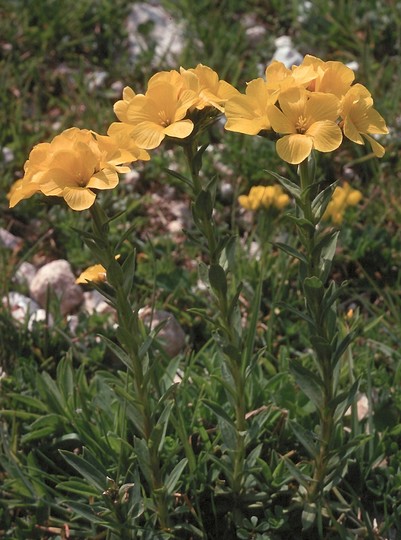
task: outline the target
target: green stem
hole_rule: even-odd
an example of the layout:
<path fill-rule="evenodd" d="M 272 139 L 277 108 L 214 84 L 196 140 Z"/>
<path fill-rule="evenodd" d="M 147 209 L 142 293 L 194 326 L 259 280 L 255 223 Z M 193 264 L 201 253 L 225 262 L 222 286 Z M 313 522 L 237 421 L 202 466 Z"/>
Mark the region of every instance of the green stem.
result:
<path fill-rule="evenodd" d="M 308 494 L 309 502 L 314 502 L 322 497 L 328 469 L 328 464 L 332 447 L 335 428 L 334 421 L 335 408 L 333 407 L 334 389 L 333 383 L 334 377 L 331 358 L 326 353 L 322 353 L 318 348 L 314 347 L 315 353 L 315 359 L 322 378 L 323 388 L 322 404 L 319 412 L 320 418 L 320 446 L 314 461 L 314 468 L 312 480 L 309 487 Z M 299 172 L 302 195 L 301 209 L 304 217 L 309 223 L 302 227 L 301 239 L 304 246 L 307 263 L 305 270 L 305 277 L 310 278 L 314 277 L 321 278 L 319 265 L 320 261 L 320 254 L 315 252 L 316 239 L 317 233 L 315 220 L 312 209 L 312 196 L 314 195 L 313 178 L 311 178 L 308 160 L 306 160 L 299 165 Z M 330 340 L 327 334 L 325 322 L 321 320 L 320 315 L 316 313 L 315 307 L 309 304 L 307 295 L 305 294 L 307 301 L 306 307 L 309 315 L 314 322 L 314 334 L 326 342 Z"/>
<path fill-rule="evenodd" d="M 245 445 L 245 434 L 247 427 L 245 416 L 246 412 L 245 391 L 245 369 L 243 369 L 242 362 L 237 359 L 242 357 L 242 347 L 233 330 L 228 308 L 229 304 L 227 294 L 217 293 L 216 298 L 219 315 L 218 329 L 223 332 L 226 344 L 236 351 L 237 355 L 226 355 L 226 364 L 233 378 L 235 391 L 234 400 L 235 420 L 237 444 L 233 456 L 233 492 L 237 498 L 243 490 L 244 479 Z M 200 217 L 200 230 L 206 241 L 210 265 L 219 264 L 221 251 L 218 247 L 219 243 L 218 235 L 213 218 L 205 211 L 204 215 Z M 199 163 L 195 157 L 197 152 L 197 146 L 194 141 L 193 144 L 183 147 L 191 175 L 194 201 L 203 189 L 199 176 Z"/>
<path fill-rule="evenodd" d="M 168 507 L 164 485 L 162 479 L 158 449 L 152 443 L 151 438 L 154 427 L 154 421 L 152 413 L 152 405 L 148 387 L 145 378 L 141 359 L 139 355 L 140 344 L 137 340 L 141 334 L 139 330 L 137 315 L 133 310 L 124 286 L 124 276 L 122 270 L 116 264 L 114 250 L 108 239 L 108 219 L 99 205 L 95 202 L 90 210 L 93 226 L 94 238 L 98 251 L 102 256 L 102 263 L 106 266 L 109 281 L 115 292 L 115 305 L 118 317 L 118 323 L 123 332 L 123 336 L 121 344 L 130 358 L 133 377 L 134 390 L 139 404 L 138 409 L 142 416 L 142 423 L 143 437 L 146 442 L 149 452 L 151 479 L 150 489 L 157 511 L 160 528 L 166 531 L 169 527 Z M 125 440 L 125 419 L 121 424 L 121 439 Z M 131 371 L 127 369 L 127 381 Z M 121 462 L 117 469 L 121 472 Z M 126 402 L 123 410 L 125 415 Z M 122 455 L 123 449 L 121 449 L 120 460 Z M 109 276 L 109 268 L 112 269 Z"/>

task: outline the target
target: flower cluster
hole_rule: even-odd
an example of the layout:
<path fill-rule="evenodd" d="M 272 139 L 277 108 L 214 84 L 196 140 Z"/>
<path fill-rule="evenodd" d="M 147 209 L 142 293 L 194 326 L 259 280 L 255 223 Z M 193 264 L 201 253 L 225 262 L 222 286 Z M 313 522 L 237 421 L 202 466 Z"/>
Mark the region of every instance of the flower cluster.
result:
<path fill-rule="evenodd" d="M 277 153 L 285 161 L 292 164 L 298 164 L 305 160 L 314 149 L 321 152 L 331 152 L 339 147 L 344 136 L 358 144 L 363 144 L 367 140 L 376 156 L 381 157 L 384 153 L 384 148 L 370 135 L 389 133 L 384 120 L 373 107 L 373 100 L 368 90 L 361 84 L 353 84 L 355 76 L 352 70 L 340 62 L 332 61 L 325 62 L 308 54 L 302 63 L 289 69 L 280 62 L 274 61 L 266 68 L 265 79 L 259 78 L 248 83 L 245 94 L 229 99 L 224 109 L 227 119 L 226 129 L 232 131 L 253 135 L 270 131 L 281 136 L 276 144 Z"/>
<path fill-rule="evenodd" d="M 325 62 L 312 56 L 306 56 L 301 64 L 288 69 L 280 62 L 274 61 L 266 68 L 265 77 L 249 81 L 244 95 L 220 77 L 210 68 L 201 64 L 193 68 L 158 72 L 150 79 L 145 94 L 138 94 L 128 86 L 124 89 L 122 99 L 115 103 L 114 110 L 118 120 L 110 125 L 105 136 L 85 129 L 70 128 L 54 138 L 50 143 L 41 143 L 34 147 L 24 167 L 24 177 L 13 185 L 8 196 L 12 207 L 22 200 L 40 192 L 47 196 L 61 196 L 73 210 L 85 210 L 95 202 L 96 190 L 113 189 L 118 183 L 118 173 L 129 172 L 128 165 L 137 160 L 149 160 L 148 150 L 157 148 L 167 136 L 179 144 L 195 140 L 206 127 L 224 113 L 227 119 L 224 129 L 252 135 L 270 133 L 280 136 L 276 144 L 277 153 L 285 162 L 298 164 L 305 160 L 313 150 L 328 152 L 338 148 L 344 136 L 358 144 L 369 142 L 375 155 L 381 157 L 385 150 L 371 135 L 388 133 L 384 120 L 373 107 L 373 100 L 368 90 L 360 84 L 354 84 L 354 72 L 342 63 L 333 61 Z M 240 204 L 258 207 L 257 200 L 270 201 L 269 187 L 262 197 L 254 191 Z M 287 204 L 275 201 L 276 207 Z"/>
<path fill-rule="evenodd" d="M 355 206 L 362 200 L 362 193 L 358 190 L 352 189 L 348 182 L 344 182 L 343 186 L 337 186 L 334 191 L 332 198 L 328 205 L 323 217 L 327 220 L 331 220 L 334 224 L 338 225 L 342 223 L 343 217 L 346 209 L 350 206 Z"/>
<path fill-rule="evenodd" d="M 215 119 L 218 114 L 224 111 L 224 104 L 230 98 L 240 94 L 235 88 L 228 83 L 219 79 L 217 73 L 207 66 L 200 64 L 195 69 L 184 69 L 159 72 L 149 79 L 146 94 L 137 94 L 129 87 L 124 88 L 123 99 L 115 103 L 114 110 L 119 120 L 111 125 L 108 132 L 109 135 L 122 132 L 129 138 L 133 139 L 138 146 L 145 149 L 153 149 L 159 146 L 163 140 L 167 136 L 177 139 L 185 139 L 194 132 L 195 124 L 198 131 L 210 121 Z"/>
<path fill-rule="evenodd" d="M 261 208 L 275 208 L 280 210 L 289 204 L 290 200 L 289 196 L 283 192 L 283 189 L 279 186 L 266 186 L 258 185 L 251 188 L 248 195 L 242 195 L 238 197 L 238 201 L 241 206 L 246 209 L 255 211 Z"/>
<path fill-rule="evenodd" d="M 124 173 L 130 170 L 125 164 L 141 159 L 149 159 L 149 154 L 131 144 L 129 148 L 124 148 L 120 139 L 106 136 L 102 136 L 85 129 L 70 128 L 54 138 L 50 143 L 41 143 L 33 148 L 24 166 L 24 177 L 13 184 L 9 194 L 10 207 L 14 206 L 23 199 L 28 198 L 37 192 L 41 192 L 45 195 L 62 197 L 71 208 L 79 211 L 87 209 L 93 204 L 96 194 L 93 190 L 101 190 L 115 188 L 119 181 L 118 173 Z"/>

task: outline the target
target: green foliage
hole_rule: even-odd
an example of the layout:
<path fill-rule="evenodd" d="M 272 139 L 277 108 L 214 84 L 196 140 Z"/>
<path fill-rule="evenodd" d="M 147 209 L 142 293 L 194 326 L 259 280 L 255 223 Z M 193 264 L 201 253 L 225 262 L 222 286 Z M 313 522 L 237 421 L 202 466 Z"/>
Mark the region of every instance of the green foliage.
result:
<path fill-rule="evenodd" d="M 302 11 L 300 2 L 223 0 L 165 1 L 161 3 L 183 24 L 186 43 L 178 62 L 189 68 L 202 61 L 244 92 L 245 83 L 261 73 L 274 52 L 276 36 L 290 35 L 298 51 L 334 60 L 359 62 L 358 81 L 367 85 L 390 128 L 386 154 L 379 164 L 362 148 L 345 144 L 339 153 L 313 165 L 313 187 L 299 185 L 295 170 L 279 162 L 272 141 L 225 132 L 216 124 L 207 133 L 209 142 L 190 157 L 190 175 L 186 176 L 184 156 L 167 148 L 154 154 L 150 163 L 139 167 L 139 181 L 121 180 L 117 198 L 105 195 L 94 209 L 95 228 L 90 229 L 88 216 L 70 212 L 54 201 L 26 201 L 11 211 L 3 197 L 1 226 L 23 238 L 22 248 L 0 248 L 0 290 L 2 297 L 12 290 L 27 291 L 27 284 L 16 284 L 15 273 L 23 260 L 67 258 L 77 271 L 98 261 L 105 265 L 109 284 L 94 285 L 117 311 L 119 316 L 78 313 L 76 330 L 60 315 L 57 300 L 50 299 L 45 323 L 16 322 L 5 299 L 0 308 L 0 537 L 7 539 L 59 538 L 256 540 L 392 538 L 400 532 L 401 383 L 400 209 L 400 15 L 397 3 L 318 0 Z M 3 0 L 0 4 L 0 153 L 7 146 L 14 158 L 0 160 L 1 192 L 7 193 L 33 145 L 72 125 L 103 131 L 114 118 L 112 105 L 121 95 L 112 84 L 119 81 L 141 91 L 151 72 L 153 43 L 134 64 L 128 53 L 125 19 L 131 5 L 123 0 L 90 2 Z M 236 203 L 237 194 L 260 182 L 279 182 L 298 204 L 283 215 L 245 216 Z M 148 329 L 137 314 L 143 305 L 171 310 L 186 331 L 186 348 L 171 359 L 158 339 L 166 323 Z M 348 177 L 365 195 L 361 206 L 348 210 L 340 233 L 320 222 L 339 177 Z M 193 222 L 183 236 L 166 230 L 169 203 L 177 194 L 192 212 Z M 323 477 L 319 481 L 322 498 L 310 496 L 329 409 L 333 416 Z M 331 368 L 333 393 L 327 401 L 327 364 Z M 266 32 L 253 41 L 249 29 L 261 25 Z M 228 197 L 220 191 L 223 180 L 233 188 Z M 92 84 L 97 71 L 106 73 L 100 85 Z M 162 194 L 155 206 L 150 192 Z M 367 399 L 365 414 L 357 410 Z"/>

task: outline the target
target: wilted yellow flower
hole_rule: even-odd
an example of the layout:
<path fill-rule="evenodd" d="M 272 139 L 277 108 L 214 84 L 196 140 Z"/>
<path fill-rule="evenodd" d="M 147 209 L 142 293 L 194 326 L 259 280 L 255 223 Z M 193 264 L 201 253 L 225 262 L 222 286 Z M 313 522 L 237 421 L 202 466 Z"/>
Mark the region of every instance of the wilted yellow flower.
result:
<path fill-rule="evenodd" d="M 337 186 L 334 191 L 332 198 L 324 214 L 323 218 L 327 220 L 331 220 L 333 223 L 338 225 L 342 222 L 345 211 L 350 206 L 356 206 L 362 198 L 362 193 L 358 190 L 352 189 L 348 182 L 344 182 L 343 186 Z"/>
<path fill-rule="evenodd" d="M 123 165 L 139 158 L 128 150 L 120 149 L 117 141 L 111 137 L 101 136 L 84 129 L 70 128 L 54 138 L 50 143 L 42 143 L 33 148 L 24 167 L 25 175 L 11 189 L 9 195 L 11 208 L 23 199 L 27 198 L 39 191 L 45 195 L 63 197 L 67 204 L 74 210 L 83 210 L 88 208 L 94 203 L 96 196 L 95 190 L 112 189 L 119 183 L 118 173 L 128 172 L 129 168 Z"/>
<path fill-rule="evenodd" d="M 340 146 L 342 139 L 342 133 L 336 122 L 338 116 L 339 100 L 334 94 L 308 93 L 304 88 L 292 88 L 281 94 L 278 101 L 281 108 L 272 105 L 268 107 L 267 111 L 273 130 L 285 135 L 276 142 L 277 153 L 284 161 L 294 164 L 299 164 L 309 156 L 313 149 L 323 152 L 333 151 Z"/>
<path fill-rule="evenodd" d="M 384 120 L 378 112 L 373 107 L 373 100 L 369 91 L 362 84 L 357 84 L 352 86 L 344 97 L 341 102 L 340 114 L 342 119 L 342 127 L 345 136 L 357 144 L 364 144 L 364 138 L 370 143 L 374 154 L 378 157 L 382 157 L 385 151 L 383 146 L 368 134 L 387 134 L 388 130 Z"/>
<path fill-rule="evenodd" d="M 262 207 L 267 208 L 274 207 L 279 210 L 280 210 L 289 204 L 290 200 L 289 196 L 283 192 L 281 186 L 266 186 L 258 185 L 251 188 L 248 195 L 242 195 L 238 197 L 238 203 L 246 209 L 255 211 Z"/>
<path fill-rule="evenodd" d="M 101 264 L 97 264 L 89 267 L 81 273 L 78 277 L 75 282 L 78 284 L 86 284 L 89 282 L 102 282 L 106 281 L 106 269 Z"/>

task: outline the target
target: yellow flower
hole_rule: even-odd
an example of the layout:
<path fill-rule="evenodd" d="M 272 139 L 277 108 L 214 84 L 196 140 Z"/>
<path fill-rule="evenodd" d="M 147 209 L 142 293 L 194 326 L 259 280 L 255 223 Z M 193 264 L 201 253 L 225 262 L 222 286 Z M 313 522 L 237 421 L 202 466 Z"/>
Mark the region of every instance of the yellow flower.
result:
<path fill-rule="evenodd" d="M 334 94 L 308 93 L 304 88 L 291 88 L 280 95 L 279 100 L 280 109 L 276 106 L 270 105 L 267 111 L 273 130 L 285 135 L 276 142 L 277 153 L 285 161 L 292 164 L 299 164 L 308 157 L 313 149 L 323 152 L 333 151 L 340 146 L 342 139 L 342 131 L 335 122 L 338 116 L 339 100 Z"/>
<path fill-rule="evenodd" d="M 196 103 L 198 98 L 192 90 L 184 90 L 169 83 L 161 80 L 149 87 L 145 95 L 137 95 L 131 99 L 125 112 L 126 119 L 129 126 L 127 130 L 138 146 L 145 149 L 155 149 L 166 136 L 182 139 L 188 137 L 193 130 L 193 122 L 185 117 L 189 108 Z"/>
<path fill-rule="evenodd" d="M 268 114 L 268 108 L 276 102 L 277 96 L 274 90 L 269 89 L 266 83 L 261 77 L 248 82 L 245 95 L 239 95 L 228 100 L 225 106 L 225 113 L 227 120 L 225 127 L 226 130 L 251 135 L 255 135 L 264 130 L 269 130 L 271 126 Z"/>
<path fill-rule="evenodd" d="M 277 92 L 277 98 L 279 93 L 294 87 L 305 87 L 311 83 L 316 77 L 316 73 L 314 67 L 311 65 L 307 65 L 293 66 L 292 69 L 288 69 L 282 62 L 274 61 L 266 67 L 265 74 L 266 82 L 269 89 Z"/>
<path fill-rule="evenodd" d="M 264 130 L 271 130 L 271 124 L 268 112 L 270 107 L 275 104 L 281 93 L 293 88 L 299 87 L 306 87 L 316 75 L 312 66 L 306 66 L 291 70 L 285 67 L 282 62 L 274 61 L 266 67 L 265 74 L 266 80 L 260 78 L 250 81 L 247 86 L 245 95 L 238 94 L 228 100 L 225 107 L 225 112 L 227 119 L 225 129 L 251 135 L 255 135 Z"/>
<path fill-rule="evenodd" d="M 347 138 L 358 144 L 364 144 L 364 138 L 369 142 L 376 157 L 382 157 L 385 151 L 383 146 L 368 134 L 387 134 L 388 130 L 384 120 L 378 112 L 373 107 L 373 100 L 369 91 L 361 84 L 353 85 L 344 97 L 341 102 L 340 114 L 342 119 L 342 126 L 344 134 Z"/>
<path fill-rule="evenodd" d="M 102 282 L 106 281 L 106 269 L 100 264 L 95 264 L 97 265 L 90 266 L 79 275 L 75 282 L 78 284 L 85 284 L 89 282 Z"/>
<path fill-rule="evenodd" d="M 133 89 L 127 86 L 123 90 L 123 99 L 116 102 L 113 108 L 116 115 L 121 122 L 127 122 L 127 118 L 126 113 L 128 106 L 130 102 L 136 95 Z"/>
<path fill-rule="evenodd" d="M 85 284 L 89 282 L 105 282 L 107 279 L 107 272 L 104 266 L 100 264 L 96 264 L 89 267 L 80 274 L 76 280 L 76 284 Z M 122 256 L 118 253 L 115 257 L 116 261 Z"/>
<path fill-rule="evenodd" d="M 312 68 L 315 72 L 315 76 L 308 86 L 307 89 L 314 92 L 331 93 L 340 98 L 348 91 L 355 77 L 354 71 L 341 62 L 335 61 L 329 61 L 325 62 L 320 59 L 310 55 L 306 55 L 301 65 L 295 68 L 294 71 L 305 69 L 307 67 Z"/>
<path fill-rule="evenodd" d="M 50 143 L 41 143 L 32 150 L 24 168 L 25 172 L 24 176 L 10 191 L 10 207 L 14 206 L 23 199 L 29 197 L 40 190 L 44 195 L 63 197 L 67 204 L 74 210 L 83 210 L 89 208 L 95 200 L 96 196 L 95 190 L 112 189 L 119 183 L 118 173 L 128 172 L 129 168 L 122 164 L 137 160 L 135 155 L 127 150 L 120 150 L 117 141 L 110 137 L 100 136 L 88 130 L 81 130 L 77 128 L 70 128 L 54 138 Z"/>
<path fill-rule="evenodd" d="M 346 209 L 350 206 L 356 206 L 362 198 L 362 193 L 358 190 L 352 189 L 348 182 L 344 182 L 343 186 L 337 186 L 334 191 L 332 198 L 324 214 L 323 219 L 330 220 L 335 224 L 341 224 Z"/>
<path fill-rule="evenodd" d="M 180 68 L 180 73 L 187 88 L 195 92 L 198 97 L 198 102 L 193 106 L 200 111 L 206 107 L 213 107 L 223 112 L 226 101 L 230 98 L 241 94 L 231 85 L 223 80 L 219 80 L 218 74 L 210 68 L 199 63 L 195 68 L 188 69 Z"/>
<path fill-rule="evenodd" d="M 288 195 L 284 193 L 280 186 L 264 186 L 260 185 L 258 186 L 252 186 L 248 195 L 242 195 L 238 197 L 239 204 L 246 209 L 255 211 L 262 207 L 267 208 L 274 207 L 279 210 L 280 210 L 289 204 L 290 200 Z"/>

